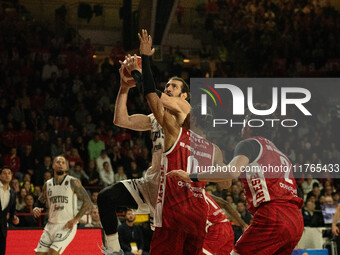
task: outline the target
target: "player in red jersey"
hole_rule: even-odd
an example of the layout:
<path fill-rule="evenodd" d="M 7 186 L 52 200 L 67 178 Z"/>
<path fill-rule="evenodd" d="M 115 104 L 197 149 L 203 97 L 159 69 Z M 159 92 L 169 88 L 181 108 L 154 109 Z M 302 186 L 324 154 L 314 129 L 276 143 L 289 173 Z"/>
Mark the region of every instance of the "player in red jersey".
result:
<path fill-rule="evenodd" d="M 187 184 L 179 180 L 171 179 L 166 179 L 166 173 L 174 169 L 184 168 L 191 172 L 195 169 L 195 166 L 210 166 L 214 164 L 223 164 L 222 152 L 215 146 L 202 137 L 187 129 L 182 128 L 178 125 L 173 116 L 170 112 L 164 110 L 164 108 L 155 91 L 155 86 L 151 75 L 147 69 L 148 65 L 148 55 L 152 55 L 151 46 L 151 37 L 148 37 L 144 30 L 141 38 L 141 45 L 144 93 L 158 123 L 163 127 L 165 136 L 164 145 L 164 153 L 161 171 L 159 190 L 156 205 L 155 224 L 156 228 L 151 245 L 151 254 L 188 254 L 192 255 L 199 254 L 228 254 L 232 248 L 233 244 L 233 234 L 230 225 L 219 207 L 213 202 L 211 197 L 206 194 L 204 189 L 205 183 L 195 183 Z M 207 228 L 214 229 L 215 236 L 211 235 L 209 239 L 205 239 Z M 202 249 L 203 243 L 205 243 L 207 249 Z M 214 245 L 222 249 L 217 251 Z M 142 50 L 145 45 L 148 49 Z M 218 243 L 216 238 L 220 238 Z M 230 185 L 230 179 L 227 184 Z M 206 224 L 210 222 L 210 226 Z"/>
<path fill-rule="evenodd" d="M 280 151 L 276 147 L 270 140 L 275 134 L 276 130 L 270 127 L 252 128 L 247 125 L 242 130 L 242 141 L 235 147 L 234 157 L 228 165 L 230 171 L 214 175 L 213 178 L 210 173 L 201 173 L 189 175 L 188 173 L 182 170 L 173 171 L 168 175 L 171 177 L 175 176 L 187 182 L 196 181 L 220 181 L 224 178 L 235 178 L 240 177 L 244 185 L 248 210 L 254 215 L 253 222 L 240 238 L 231 254 L 252 255 L 260 254 L 263 255 L 275 254 L 279 255 L 290 254 L 300 239 L 303 232 L 303 221 L 300 209 L 303 204 L 303 200 L 297 196 L 296 183 L 290 170 L 292 165 L 287 157 Z M 269 109 L 264 105 L 256 105 L 255 109 Z M 255 118 L 250 113 L 246 117 L 246 124 L 248 119 Z M 282 170 L 269 172 L 270 167 Z M 256 116 L 257 119 L 262 116 Z"/>

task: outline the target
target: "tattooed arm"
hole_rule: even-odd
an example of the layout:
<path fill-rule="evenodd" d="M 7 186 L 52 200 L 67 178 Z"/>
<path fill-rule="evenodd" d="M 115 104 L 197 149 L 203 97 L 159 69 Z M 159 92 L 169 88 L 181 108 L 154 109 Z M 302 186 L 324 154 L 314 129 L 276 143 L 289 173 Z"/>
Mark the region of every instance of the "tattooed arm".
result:
<path fill-rule="evenodd" d="M 73 225 L 77 223 L 85 213 L 91 209 L 92 209 L 92 203 L 88 194 L 82 185 L 79 179 L 72 179 L 71 181 L 71 185 L 72 189 L 77 196 L 77 198 L 83 202 L 83 203 L 76 216 L 71 220 L 66 223 L 65 227 L 71 229 L 73 228 Z"/>
<path fill-rule="evenodd" d="M 46 204 L 47 200 L 47 187 L 46 182 L 43 186 L 42 191 L 39 197 L 35 203 L 35 208 L 33 210 L 33 214 L 36 218 L 40 217 L 41 213 L 44 209 L 44 205 Z"/>

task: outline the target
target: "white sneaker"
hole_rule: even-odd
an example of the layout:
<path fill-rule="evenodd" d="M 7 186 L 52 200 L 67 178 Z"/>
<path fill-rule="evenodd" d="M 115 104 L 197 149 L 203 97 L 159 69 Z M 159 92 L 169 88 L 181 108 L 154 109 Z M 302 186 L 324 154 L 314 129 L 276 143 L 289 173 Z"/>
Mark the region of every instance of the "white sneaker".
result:
<path fill-rule="evenodd" d="M 101 247 L 99 247 L 101 251 L 104 255 L 124 255 L 124 253 L 122 249 L 119 251 L 114 251 L 110 248 L 107 248 L 103 246 Z"/>

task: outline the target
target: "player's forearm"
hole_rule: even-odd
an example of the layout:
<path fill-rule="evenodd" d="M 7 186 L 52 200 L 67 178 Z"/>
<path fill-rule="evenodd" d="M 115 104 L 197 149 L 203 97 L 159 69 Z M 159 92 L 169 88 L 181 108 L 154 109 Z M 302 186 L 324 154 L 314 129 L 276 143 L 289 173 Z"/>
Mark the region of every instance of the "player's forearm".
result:
<path fill-rule="evenodd" d="M 227 178 L 228 179 L 236 179 L 239 177 L 239 173 L 230 171 L 223 172 L 223 170 L 219 171 L 215 170 L 217 171 L 211 171 L 198 173 L 197 176 L 198 181 L 203 182 L 225 182 Z"/>
<path fill-rule="evenodd" d="M 164 109 L 163 105 L 160 100 L 156 93 L 150 93 L 146 95 L 146 98 L 148 102 L 148 104 L 156 119 L 159 124 L 163 127 Z"/>
<path fill-rule="evenodd" d="M 93 206 L 93 205 L 90 199 L 85 199 L 83 202 L 83 203 L 80 209 L 79 210 L 79 211 L 74 218 L 75 220 L 79 221 L 86 212 L 91 210 Z"/>
<path fill-rule="evenodd" d="M 114 119 L 114 124 L 118 126 L 123 126 L 128 119 L 129 115 L 128 114 L 127 105 L 127 101 L 129 89 L 130 88 L 120 87 L 117 98 L 115 106 Z"/>

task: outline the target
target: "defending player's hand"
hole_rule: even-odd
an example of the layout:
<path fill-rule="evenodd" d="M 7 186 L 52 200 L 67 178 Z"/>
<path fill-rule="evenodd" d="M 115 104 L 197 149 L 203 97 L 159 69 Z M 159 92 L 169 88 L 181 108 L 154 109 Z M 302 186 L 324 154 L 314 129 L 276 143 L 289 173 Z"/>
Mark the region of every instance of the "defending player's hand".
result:
<path fill-rule="evenodd" d="M 148 34 L 146 29 L 142 29 L 142 34 L 138 33 L 138 35 L 140 43 L 140 53 L 141 55 L 145 55 L 152 56 L 154 53 L 155 49 L 153 48 L 152 47 L 152 37 L 149 35 Z"/>
<path fill-rule="evenodd" d="M 188 183 L 192 181 L 190 178 L 189 173 L 186 172 L 182 170 L 173 170 L 165 175 L 167 175 L 167 176 L 171 178 L 176 177 L 183 181 L 187 182 Z"/>
<path fill-rule="evenodd" d="M 36 218 L 40 217 L 41 213 L 44 209 L 44 208 L 35 207 L 33 210 L 33 216 Z"/>
<path fill-rule="evenodd" d="M 332 232 L 335 236 L 339 236 L 340 231 L 339 227 L 333 224 L 332 227 Z"/>
<path fill-rule="evenodd" d="M 71 219 L 73 220 L 69 220 L 65 225 L 65 228 L 70 229 L 70 230 L 74 228 L 72 227 L 79 222 L 78 221 L 77 219 Z"/>

